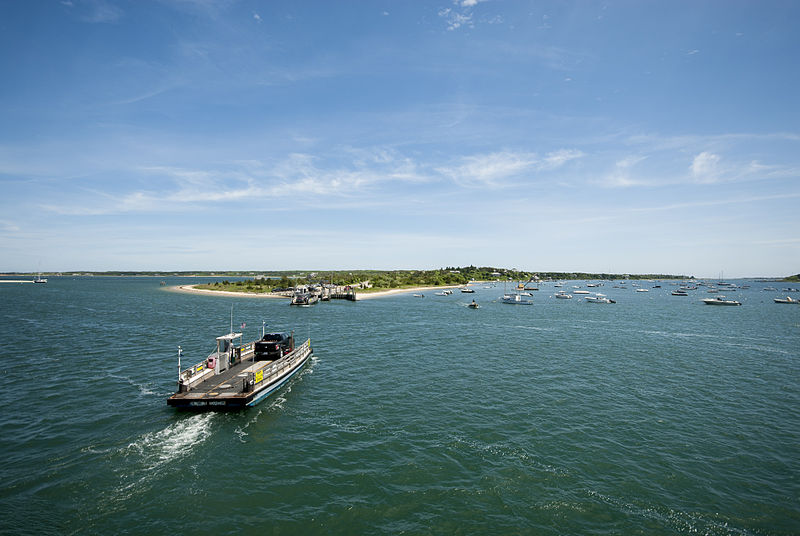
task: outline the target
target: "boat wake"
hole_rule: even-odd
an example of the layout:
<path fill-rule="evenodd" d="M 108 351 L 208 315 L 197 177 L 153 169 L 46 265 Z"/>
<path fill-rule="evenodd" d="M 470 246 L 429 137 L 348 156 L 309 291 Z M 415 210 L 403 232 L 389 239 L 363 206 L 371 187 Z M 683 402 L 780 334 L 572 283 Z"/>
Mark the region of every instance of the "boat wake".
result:
<path fill-rule="evenodd" d="M 275 394 L 269 399 L 269 403 L 260 407 L 255 414 L 242 425 L 235 428 L 234 431 L 241 443 L 246 443 L 249 435 L 247 431 L 250 426 L 256 424 L 262 414 L 271 410 L 274 408 L 278 410 L 284 410 L 284 405 L 287 400 L 287 396 L 291 393 L 293 384 L 308 374 L 312 374 L 314 370 L 310 367 L 306 367 L 298 373 L 296 377 L 291 380 L 285 385 L 281 387 L 279 393 Z M 316 355 L 312 355 L 311 362 L 312 366 L 317 360 Z"/>
<path fill-rule="evenodd" d="M 140 383 L 126 376 L 112 374 L 108 377 L 118 380 L 121 380 L 136 388 L 142 396 L 146 397 L 153 396 L 164 397 L 172 393 L 168 392 L 161 392 L 154 390 L 153 384 L 146 384 Z"/>
<path fill-rule="evenodd" d="M 109 461 L 120 479 L 119 483 L 96 505 L 101 513 L 108 514 L 128 508 L 131 500 L 146 492 L 153 486 L 153 482 L 163 477 L 165 472 L 179 470 L 171 467 L 173 463 L 192 454 L 212 433 L 212 426 L 218 414 L 212 413 L 203 413 L 180 419 L 161 430 L 144 434 L 130 444 L 120 448 L 109 456 Z"/>
<path fill-rule="evenodd" d="M 543 332 L 553 332 L 557 329 L 548 327 L 530 326 L 518 325 L 513 327 L 514 329 L 523 330 Z"/>
<path fill-rule="evenodd" d="M 696 533 L 710 535 L 749 535 L 754 533 L 747 530 L 733 526 L 722 518 L 718 518 L 700 513 L 687 512 L 664 506 L 655 506 L 644 504 L 639 504 L 608 496 L 593 490 L 587 490 L 588 494 L 595 500 L 606 504 L 619 511 L 635 517 L 646 519 L 664 526 L 673 528 L 677 533 Z"/>
<path fill-rule="evenodd" d="M 171 424 L 162 430 L 145 434 L 124 449 L 125 456 L 141 456 L 140 464 L 147 470 L 152 470 L 191 453 L 192 449 L 207 439 L 211 433 L 211 428 L 215 413 L 204 413 L 183 418 Z"/>

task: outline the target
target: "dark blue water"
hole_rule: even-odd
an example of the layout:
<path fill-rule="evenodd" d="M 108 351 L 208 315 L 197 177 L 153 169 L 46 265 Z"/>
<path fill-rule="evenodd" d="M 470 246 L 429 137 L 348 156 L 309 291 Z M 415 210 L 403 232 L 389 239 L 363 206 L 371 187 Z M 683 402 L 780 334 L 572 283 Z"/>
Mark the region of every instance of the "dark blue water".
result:
<path fill-rule="evenodd" d="M 193 295 L 164 291 L 156 278 L 51 278 L 46 285 L 0 284 L 0 332 L 5 349 L 0 367 L 0 453 L 0 532 L 11 534 L 209 534 L 397 534 L 800 534 L 800 306 L 774 304 L 763 284 L 726 294 L 743 302 L 743 307 L 703 306 L 703 289 L 685 298 L 670 296 L 671 286 L 642 293 L 605 286 L 601 290 L 619 302 L 610 306 L 552 298 L 553 285 L 542 285 L 531 307 L 496 303 L 503 289 L 478 287 L 476 295 L 414 298 L 410 294 L 356 302 L 332 302 L 301 310 L 276 300 Z M 177 378 L 176 346 L 183 345 L 185 367 L 210 353 L 215 337 L 229 330 L 231 305 L 235 327 L 246 321 L 245 340 L 257 338 L 264 320 L 271 330 L 294 329 L 300 339 L 310 335 L 316 356 L 288 386 L 256 408 L 229 414 L 180 414 L 165 405 Z M 474 297 L 483 307 L 476 311 L 464 306 Z M 198 281 L 174 278 L 168 285 Z"/>

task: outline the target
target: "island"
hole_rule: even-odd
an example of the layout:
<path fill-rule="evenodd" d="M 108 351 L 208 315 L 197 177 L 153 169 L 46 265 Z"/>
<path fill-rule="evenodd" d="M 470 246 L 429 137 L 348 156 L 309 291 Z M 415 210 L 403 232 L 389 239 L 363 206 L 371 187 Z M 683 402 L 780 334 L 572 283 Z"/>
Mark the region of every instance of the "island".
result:
<path fill-rule="evenodd" d="M 461 287 L 473 282 L 504 281 L 523 281 L 531 282 L 561 280 L 675 280 L 691 279 L 692 276 L 669 274 L 623 274 L 572 272 L 536 272 L 494 267 L 448 267 L 431 270 L 385 270 L 307 271 L 248 273 L 237 280 L 223 279 L 213 282 L 170 287 L 171 290 L 223 295 L 232 295 L 271 298 L 290 298 L 296 288 L 313 285 L 325 285 L 339 289 L 349 289 L 357 293 L 359 300 L 402 293 Z"/>

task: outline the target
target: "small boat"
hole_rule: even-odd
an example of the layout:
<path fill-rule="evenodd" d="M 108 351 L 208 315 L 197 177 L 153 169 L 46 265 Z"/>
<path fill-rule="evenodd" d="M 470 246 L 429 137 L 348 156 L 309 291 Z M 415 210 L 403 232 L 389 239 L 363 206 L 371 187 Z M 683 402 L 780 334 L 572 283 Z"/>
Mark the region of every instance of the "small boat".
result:
<path fill-rule="evenodd" d="M 573 294 L 590 294 L 590 291 L 582 290 L 577 290 L 573 291 Z"/>
<path fill-rule="evenodd" d="M 600 303 L 611 304 L 616 303 L 616 301 L 608 298 L 603 294 L 598 293 L 594 296 L 586 296 L 585 298 L 587 302 L 592 303 Z"/>
<path fill-rule="evenodd" d="M 476 290 L 465 287 L 460 289 L 462 293 L 475 293 L 475 291 Z"/>
<path fill-rule="evenodd" d="M 774 298 L 774 302 L 776 303 L 785 304 L 800 304 L 800 300 L 794 299 L 788 296 L 784 299 L 778 298 Z"/>
<path fill-rule="evenodd" d="M 702 302 L 708 305 L 713 305 L 736 306 L 740 306 L 741 304 L 740 302 L 733 300 L 722 299 L 726 297 L 721 295 L 716 297 L 703 299 Z"/>
<path fill-rule="evenodd" d="M 242 333 L 231 333 L 216 338 L 217 348 L 208 358 L 186 370 L 181 370 L 182 349 L 178 346 L 178 392 L 167 398 L 167 404 L 178 409 L 199 410 L 222 410 L 239 409 L 257 404 L 276 391 L 300 370 L 312 355 L 310 339 L 296 347 L 293 332 L 263 334 L 260 340 L 242 344 Z"/>
<path fill-rule="evenodd" d="M 776 291 L 778 290 L 774 287 L 766 287 L 762 290 L 767 291 Z"/>
<path fill-rule="evenodd" d="M 422 298 L 424 298 L 424 294 L 413 294 L 413 297 Z"/>
<path fill-rule="evenodd" d="M 476 309 L 480 308 L 479 304 L 473 300 L 468 306 L 469 308 Z"/>
<path fill-rule="evenodd" d="M 649 289 L 643 288 L 638 288 L 634 291 L 637 292 L 649 292 Z"/>
<path fill-rule="evenodd" d="M 41 277 L 41 274 L 39 274 L 33 281 L 33 283 L 44 284 L 48 283 L 47 282 L 47 279 Z"/>
<path fill-rule="evenodd" d="M 568 294 L 564 291 L 563 290 L 558 292 L 554 295 L 555 298 L 560 299 L 572 299 L 572 295 Z"/>
<path fill-rule="evenodd" d="M 676 296 L 688 296 L 688 293 L 682 290 L 676 290 L 671 293 L 671 295 Z"/>
<path fill-rule="evenodd" d="M 446 291 L 441 291 L 443 292 L 436 292 L 435 295 L 438 296 L 447 296 L 450 294 Z"/>
<path fill-rule="evenodd" d="M 502 298 L 502 303 L 521 305 L 532 305 L 534 301 L 523 298 L 520 294 L 515 293 L 513 294 L 505 294 Z"/>

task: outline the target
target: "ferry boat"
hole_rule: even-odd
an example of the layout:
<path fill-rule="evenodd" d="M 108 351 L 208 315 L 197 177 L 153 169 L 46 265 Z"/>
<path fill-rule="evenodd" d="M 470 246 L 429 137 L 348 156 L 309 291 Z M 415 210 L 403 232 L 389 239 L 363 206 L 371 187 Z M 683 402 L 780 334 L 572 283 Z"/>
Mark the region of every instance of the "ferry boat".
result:
<path fill-rule="evenodd" d="M 320 299 L 318 295 L 313 293 L 307 292 L 299 292 L 294 294 L 289 305 L 293 305 L 303 307 L 309 307 L 317 303 Z"/>
<path fill-rule="evenodd" d="M 185 370 L 181 370 L 180 362 L 182 350 L 178 348 L 179 375 L 177 392 L 167 399 L 167 405 L 181 409 L 196 410 L 222 410 L 239 409 L 257 404 L 276 391 L 301 369 L 313 354 L 309 339 L 295 347 L 294 333 L 262 333 L 262 339 L 242 344 L 242 333 L 232 332 L 216 338 L 216 351 L 209 355 L 207 359 Z"/>

